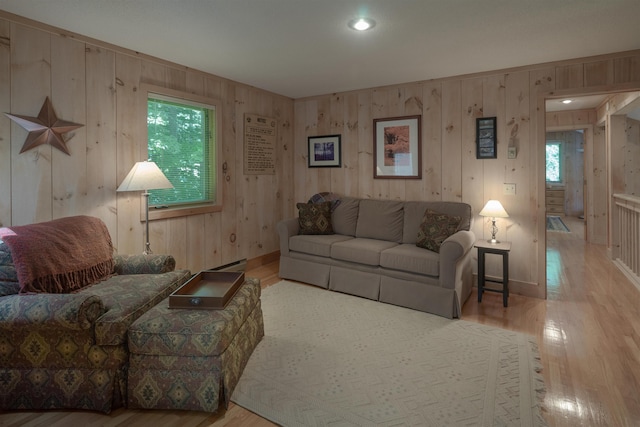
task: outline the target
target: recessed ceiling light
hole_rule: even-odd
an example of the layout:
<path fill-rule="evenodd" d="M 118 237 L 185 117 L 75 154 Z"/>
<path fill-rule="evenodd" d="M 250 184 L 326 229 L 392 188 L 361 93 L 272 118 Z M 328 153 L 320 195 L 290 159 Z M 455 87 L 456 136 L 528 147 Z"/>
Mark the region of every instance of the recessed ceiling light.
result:
<path fill-rule="evenodd" d="M 569 104 L 573 101 L 570 99 L 566 99 L 561 101 L 563 102 L 561 103 L 565 104 Z"/>
<path fill-rule="evenodd" d="M 376 25 L 376 23 L 373 19 L 367 18 L 358 18 L 350 21 L 349 20 L 348 26 L 352 29 L 358 31 L 365 31 L 372 28 Z"/>

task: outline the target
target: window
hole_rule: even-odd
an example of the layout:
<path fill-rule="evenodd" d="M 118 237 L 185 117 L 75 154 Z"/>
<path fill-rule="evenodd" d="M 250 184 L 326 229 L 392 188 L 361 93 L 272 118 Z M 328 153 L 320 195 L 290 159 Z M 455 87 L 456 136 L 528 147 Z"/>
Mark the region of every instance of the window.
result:
<path fill-rule="evenodd" d="M 205 212 L 199 208 L 215 206 L 218 198 L 218 170 L 216 153 L 217 117 L 216 106 L 205 102 L 208 100 L 162 88 L 150 88 L 147 93 L 146 106 L 148 159 L 155 162 L 175 187 L 171 189 L 150 190 L 149 204 L 156 208 L 153 212 L 160 212 L 160 209 L 168 208 L 173 214 L 152 215 L 152 218 L 166 217 Z M 181 209 L 183 213 L 175 213 Z M 220 210 L 208 209 L 204 211 Z"/>
<path fill-rule="evenodd" d="M 562 146 L 561 142 L 554 141 L 546 143 L 546 182 L 551 183 L 562 183 Z"/>

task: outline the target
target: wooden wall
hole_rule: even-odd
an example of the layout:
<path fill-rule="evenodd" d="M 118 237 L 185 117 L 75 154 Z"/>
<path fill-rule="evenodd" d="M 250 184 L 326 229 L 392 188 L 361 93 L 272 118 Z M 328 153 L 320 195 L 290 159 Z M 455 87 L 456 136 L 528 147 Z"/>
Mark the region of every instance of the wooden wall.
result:
<path fill-rule="evenodd" d="M 46 145 L 18 155 L 27 133 L 4 116 L 0 117 L 0 225 L 23 224 L 76 214 L 96 215 L 106 221 L 119 253 L 140 252 L 144 244 L 140 196 L 114 192 L 135 161 L 144 159 L 143 118 L 137 117 L 137 87 L 144 82 L 221 99 L 223 117 L 222 157 L 229 167 L 229 180 L 223 183 L 224 208 L 222 212 L 151 221 L 151 240 L 154 251 L 175 254 L 179 266 L 197 270 L 243 258 L 255 258 L 278 250 L 275 225 L 279 219 L 295 215 L 295 203 L 319 191 L 332 191 L 350 196 L 408 200 L 451 200 L 468 202 L 477 213 L 489 198 L 500 198 L 511 217 L 500 222 L 499 238 L 514 241 L 510 272 L 516 292 L 545 297 L 544 158 L 544 98 L 640 89 L 640 51 L 636 51 L 492 72 L 292 100 L 219 77 L 203 73 L 0 12 L 0 109 L 14 114 L 35 115 L 48 95 L 59 117 L 86 125 L 68 135 L 71 157 Z M 422 115 L 422 180 L 373 179 L 372 119 L 416 114 Z M 243 175 L 242 117 L 245 112 L 278 118 L 277 175 Z M 307 136 L 342 133 L 343 167 L 338 169 L 307 169 Z M 498 117 L 498 158 L 492 161 L 475 159 L 475 118 Z M 473 230 L 480 239 L 488 237 L 488 221 L 476 215 Z M 502 183 L 516 183 L 516 196 L 503 196 Z M 507 159 L 507 146 L 517 147 L 517 159 Z M 499 275 L 499 265 L 491 265 L 488 273 Z M 607 176 L 608 189 L 619 178 Z"/>
<path fill-rule="evenodd" d="M 625 194 L 632 195 L 640 197 L 640 121 L 631 118 L 627 118 L 626 123 L 626 131 L 627 139 L 625 147 L 624 170 L 624 176 Z"/>
<path fill-rule="evenodd" d="M 151 249 L 156 253 L 169 253 L 176 256 L 178 267 L 197 271 L 244 258 L 254 258 L 278 251 L 275 223 L 290 212 L 293 150 L 286 148 L 292 146 L 293 128 L 293 100 L 224 79 L 32 22 L 0 11 L 0 111 L 36 117 L 46 97 L 50 98 L 59 118 L 85 125 L 67 135 L 70 156 L 46 144 L 19 154 L 28 132 L 1 114 L 0 119 L 0 226 L 27 224 L 72 215 L 84 214 L 98 216 L 106 222 L 118 253 L 142 253 L 144 222 L 140 221 L 144 206 L 139 193 L 116 193 L 116 189 L 135 162 L 146 158 L 145 117 L 141 117 L 137 92 L 140 83 L 148 83 L 217 99 L 221 109 L 221 161 L 228 164 L 227 180 L 223 180 L 223 211 L 151 221 Z M 276 118 L 278 122 L 276 175 L 243 175 L 243 116 L 245 112 Z"/>
<path fill-rule="evenodd" d="M 510 274 L 515 292 L 544 297 L 546 260 L 545 256 L 544 157 L 545 121 L 544 98 L 624 90 L 640 87 L 640 51 L 605 56 L 457 77 L 312 97 L 295 101 L 295 125 L 294 172 L 296 177 L 294 193 L 296 201 L 305 201 L 315 192 L 330 191 L 351 196 L 380 199 L 462 201 L 470 204 L 476 214 L 472 229 L 478 238 L 487 238 L 490 234 L 488 221 L 477 215 L 488 199 L 498 198 L 511 217 L 499 222 L 499 238 L 514 242 L 510 260 Z M 422 114 L 422 180 L 373 179 L 373 119 Z M 339 169 L 307 169 L 307 136 L 342 133 L 343 167 Z M 475 118 L 497 116 L 498 134 L 498 159 L 477 160 L 475 156 Z M 516 196 L 503 196 L 502 183 L 516 183 Z M 500 276 L 500 264 L 488 265 L 488 274 Z M 515 146 L 518 154 L 516 159 L 507 159 L 508 146 Z"/>

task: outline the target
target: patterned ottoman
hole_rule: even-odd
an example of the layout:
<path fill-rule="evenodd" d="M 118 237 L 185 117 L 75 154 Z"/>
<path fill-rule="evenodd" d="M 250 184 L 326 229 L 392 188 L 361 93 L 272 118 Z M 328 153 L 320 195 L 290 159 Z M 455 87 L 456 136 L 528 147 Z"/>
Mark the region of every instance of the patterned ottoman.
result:
<path fill-rule="evenodd" d="M 260 300 L 261 288 L 259 279 L 247 278 L 224 310 L 169 309 L 168 297 L 133 323 L 128 332 L 128 341 L 130 356 L 130 365 L 128 373 L 128 408 L 175 409 L 215 412 L 222 402 L 227 408 L 232 393 L 252 352 L 264 335 L 263 317 Z"/>

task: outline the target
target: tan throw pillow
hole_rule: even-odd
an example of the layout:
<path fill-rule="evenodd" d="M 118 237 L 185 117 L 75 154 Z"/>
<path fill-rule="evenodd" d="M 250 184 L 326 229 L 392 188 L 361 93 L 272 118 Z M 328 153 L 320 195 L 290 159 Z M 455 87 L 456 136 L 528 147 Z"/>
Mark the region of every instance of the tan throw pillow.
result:
<path fill-rule="evenodd" d="M 461 217 L 457 216 L 450 216 L 446 214 L 427 209 L 420 225 L 416 242 L 416 246 L 439 253 L 440 247 L 445 240 L 456 232 L 461 222 Z"/>
<path fill-rule="evenodd" d="M 328 201 L 321 203 L 297 203 L 297 207 L 299 211 L 299 222 L 300 234 L 313 235 L 323 235 L 334 234 L 334 233 L 331 221 L 331 210 L 332 202 Z"/>

